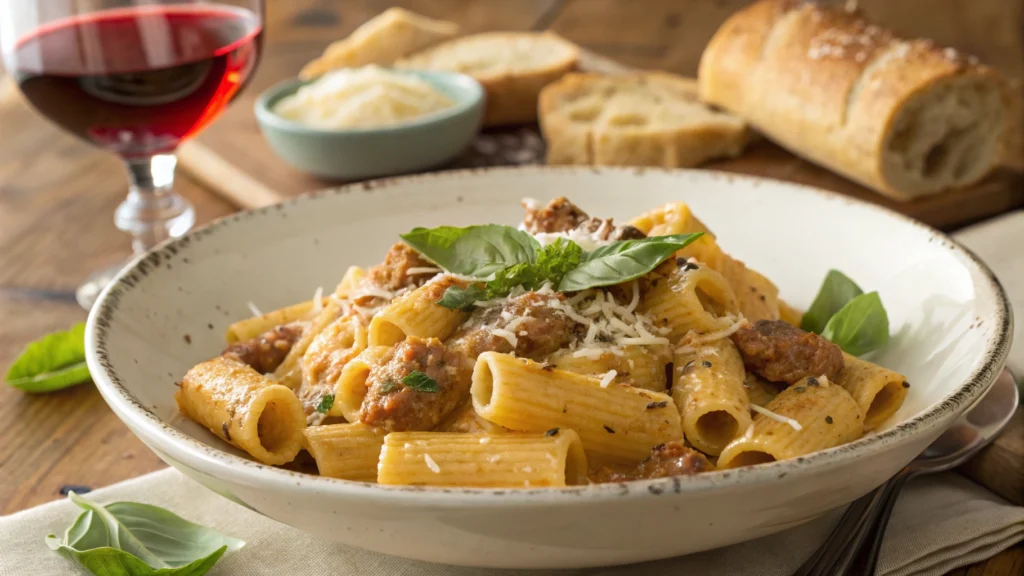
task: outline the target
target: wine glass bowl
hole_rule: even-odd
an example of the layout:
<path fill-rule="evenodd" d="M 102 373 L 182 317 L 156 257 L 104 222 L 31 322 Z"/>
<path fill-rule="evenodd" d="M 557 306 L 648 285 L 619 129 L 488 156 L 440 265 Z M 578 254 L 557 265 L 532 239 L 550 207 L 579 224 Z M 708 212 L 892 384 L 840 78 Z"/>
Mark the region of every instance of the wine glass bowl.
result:
<path fill-rule="evenodd" d="M 173 190 L 175 159 L 173 154 L 178 145 L 212 123 L 251 78 L 260 57 L 263 32 L 263 0 L 219 0 L 211 3 L 192 0 L 122 0 L 97 2 L 84 9 L 77 0 L 0 0 L 0 40 L 5 66 L 29 104 L 61 128 L 97 147 L 117 153 L 126 162 L 130 183 L 128 196 L 115 212 L 115 226 L 133 236 L 133 249 L 140 254 L 161 241 L 184 234 L 196 220 L 191 205 Z M 108 269 L 91 278 L 78 291 L 79 303 L 88 308 L 113 272 Z"/>

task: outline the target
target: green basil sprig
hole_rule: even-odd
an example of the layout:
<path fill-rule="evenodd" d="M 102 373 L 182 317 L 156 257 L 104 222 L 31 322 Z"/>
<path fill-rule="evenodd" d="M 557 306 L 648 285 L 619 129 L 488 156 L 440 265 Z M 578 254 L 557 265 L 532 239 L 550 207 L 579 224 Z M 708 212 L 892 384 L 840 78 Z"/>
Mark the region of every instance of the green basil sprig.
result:
<path fill-rule="evenodd" d="M 6 380 L 9 385 L 30 393 L 42 393 L 60 390 L 89 380 L 90 376 L 85 358 L 84 323 L 77 323 L 68 331 L 49 334 L 27 345 L 7 371 Z"/>
<path fill-rule="evenodd" d="M 860 356 L 885 345 L 889 338 L 889 325 L 887 313 L 877 292 L 865 294 L 855 282 L 844 274 L 836 270 L 830 270 L 812 304 L 803 317 L 801 323 L 802 329 L 819 334 L 836 344 L 846 352 L 855 356 Z"/>
<path fill-rule="evenodd" d="M 823 330 L 831 317 L 850 301 L 863 293 L 860 287 L 851 279 L 841 272 L 833 269 L 828 272 L 815 299 L 802 318 L 801 326 L 803 330 L 820 334 Z"/>
<path fill-rule="evenodd" d="M 437 303 L 451 309 L 466 309 L 478 301 L 506 295 L 517 286 L 535 290 L 549 282 L 560 291 L 575 291 L 617 284 L 635 279 L 648 273 L 679 250 L 700 237 L 702 233 L 665 236 L 614 242 L 587 254 L 573 241 L 561 238 L 543 248 L 530 234 L 508 226 L 489 225 L 464 228 L 442 227 L 432 229 L 418 228 L 401 237 L 424 256 L 449 272 L 484 281 L 464 288 L 449 287 Z"/>
<path fill-rule="evenodd" d="M 214 530 L 190 522 L 162 508 L 133 502 L 119 502 L 104 506 L 71 492 L 68 498 L 84 511 L 67 530 L 62 538 L 51 534 L 45 540 L 51 549 L 72 560 L 97 576 L 200 576 L 208 572 L 227 550 L 234 551 L 244 546 L 245 542 L 224 535 Z"/>
<path fill-rule="evenodd" d="M 439 385 L 435 380 L 426 374 L 417 370 L 413 370 L 402 379 L 402 383 L 407 387 L 419 392 L 430 393 L 435 393 L 439 392 Z"/>
<path fill-rule="evenodd" d="M 889 338 L 889 324 L 886 311 L 877 292 L 864 293 L 852 299 L 830 318 L 821 335 L 836 344 L 847 353 L 856 356 L 860 356 L 885 345 Z"/>

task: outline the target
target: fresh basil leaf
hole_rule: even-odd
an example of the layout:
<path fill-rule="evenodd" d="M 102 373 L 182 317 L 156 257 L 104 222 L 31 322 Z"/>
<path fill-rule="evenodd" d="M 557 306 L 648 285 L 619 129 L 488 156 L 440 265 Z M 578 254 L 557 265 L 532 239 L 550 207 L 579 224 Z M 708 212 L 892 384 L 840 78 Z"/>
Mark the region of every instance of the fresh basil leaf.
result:
<path fill-rule="evenodd" d="M 619 241 L 600 247 L 592 253 L 577 267 L 566 274 L 556 288 L 563 292 L 584 290 L 590 288 L 613 285 L 634 279 L 647 274 L 677 251 L 700 237 L 701 233 L 650 237 L 636 240 Z"/>
<path fill-rule="evenodd" d="M 886 311 L 877 292 L 871 292 L 853 298 L 835 314 L 831 317 L 821 335 L 836 344 L 844 351 L 855 356 L 860 356 L 885 345 L 889 338 L 889 324 Z"/>
<path fill-rule="evenodd" d="M 133 502 L 117 502 L 105 507 L 72 492 L 68 497 L 84 511 L 68 529 L 62 539 L 52 534 L 45 539 L 48 546 L 98 576 L 200 576 L 208 572 L 226 551 L 238 549 L 245 545 L 243 541 L 228 537 L 208 528 L 190 522 L 162 508 Z"/>
<path fill-rule="evenodd" d="M 812 304 L 803 316 L 800 326 L 803 330 L 819 334 L 824 330 L 830 318 L 852 300 L 863 293 L 860 287 L 851 279 L 837 270 L 832 269 L 828 272 Z"/>
<path fill-rule="evenodd" d="M 331 394 L 325 394 L 320 400 L 315 408 L 318 413 L 325 414 L 329 412 L 333 406 L 335 399 L 335 395 Z"/>
<path fill-rule="evenodd" d="M 483 225 L 465 228 L 441 227 L 433 229 L 417 228 L 401 237 L 413 248 L 448 272 L 480 279 L 489 279 L 496 271 L 525 262 L 533 262 L 540 245 L 529 233 L 508 226 L 496 225 Z"/>
<path fill-rule="evenodd" d="M 89 380 L 90 376 L 85 360 L 84 323 L 78 323 L 66 332 L 58 332 L 47 335 L 29 344 L 9 368 L 5 378 L 8 384 L 27 392 L 42 393 L 60 390 Z"/>
<path fill-rule="evenodd" d="M 539 279 L 532 288 L 539 288 L 545 282 L 551 281 L 557 287 L 564 276 L 579 266 L 584 259 L 585 255 L 582 248 L 572 240 L 558 238 L 555 242 L 544 247 L 538 252 L 535 267 L 535 276 Z"/>
<path fill-rule="evenodd" d="M 429 376 L 419 371 L 414 370 L 403 378 L 402 383 L 407 387 L 419 392 L 434 393 L 440 392 L 437 382 Z"/>
<path fill-rule="evenodd" d="M 464 289 L 457 286 L 451 286 L 447 288 L 442 296 L 436 303 L 446 308 L 457 310 L 463 310 L 472 307 L 476 301 L 487 299 L 487 292 L 478 285 L 474 284 Z"/>

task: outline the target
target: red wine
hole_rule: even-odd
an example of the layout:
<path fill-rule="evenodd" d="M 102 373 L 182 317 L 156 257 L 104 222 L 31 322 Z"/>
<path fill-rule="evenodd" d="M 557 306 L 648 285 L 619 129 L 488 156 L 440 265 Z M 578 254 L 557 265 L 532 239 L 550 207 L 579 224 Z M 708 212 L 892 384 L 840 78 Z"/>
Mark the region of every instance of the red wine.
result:
<path fill-rule="evenodd" d="M 178 5 L 174 6 L 148 6 L 104 11 L 49 23 L 18 42 L 14 52 L 13 74 L 27 100 L 40 112 L 71 133 L 127 157 L 170 151 L 215 119 L 249 79 L 256 66 L 262 44 L 262 26 L 252 11 L 226 7 Z"/>

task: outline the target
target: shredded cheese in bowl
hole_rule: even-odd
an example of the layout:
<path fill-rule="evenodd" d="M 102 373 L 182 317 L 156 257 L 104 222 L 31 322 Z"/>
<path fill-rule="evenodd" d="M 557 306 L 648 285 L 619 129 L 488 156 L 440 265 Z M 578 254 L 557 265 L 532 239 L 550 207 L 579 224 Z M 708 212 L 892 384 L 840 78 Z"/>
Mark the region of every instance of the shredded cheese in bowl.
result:
<path fill-rule="evenodd" d="M 295 93 L 280 100 L 274 107 L 274 112 L 284 118 L 316 129 L 373 128 L 397 124 L 451 107 L 455 102 L 425 80 L 410 74 L 392 72 L 383 68 L 371 65 L 362 68 L 342 69 L 328 73 L 311 83 L 301 87 Z"/>

